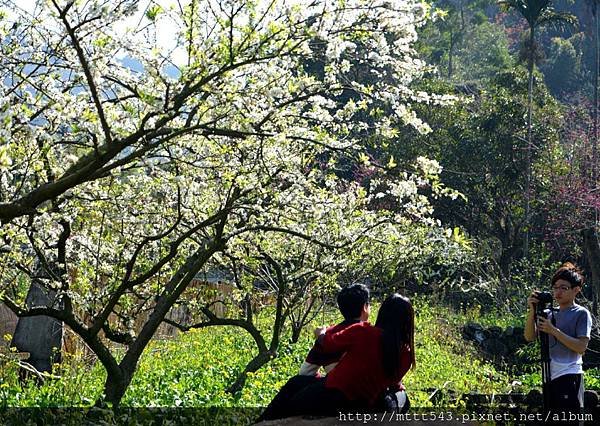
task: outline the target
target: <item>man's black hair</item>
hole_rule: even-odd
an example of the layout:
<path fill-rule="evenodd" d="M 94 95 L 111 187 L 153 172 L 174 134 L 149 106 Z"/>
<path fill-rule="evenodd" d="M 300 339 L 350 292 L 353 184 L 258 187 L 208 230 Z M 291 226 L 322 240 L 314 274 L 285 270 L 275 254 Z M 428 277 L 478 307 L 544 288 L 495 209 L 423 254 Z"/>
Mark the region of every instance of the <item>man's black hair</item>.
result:
<path fill-rule="evenodd" d="M 585 280 L 583 275 L 581 271 L 577 266 L 570 262 L 566 262 L 556 271 L 552 278 L 551 282 L 552 286 L 559 280 L 564 280 L 570 283 L 571 288 L 576 287 L 582 287 Z"/>
<path fill-rule="evenodd" d="M 346 320 L 358 319 L 360 316 L 364 305 L 369 303 L 369 290 L 364 284 L 353 284 L 344 288 L 338 293 L 337 300 L 338 306 L 340 311 Z"/>

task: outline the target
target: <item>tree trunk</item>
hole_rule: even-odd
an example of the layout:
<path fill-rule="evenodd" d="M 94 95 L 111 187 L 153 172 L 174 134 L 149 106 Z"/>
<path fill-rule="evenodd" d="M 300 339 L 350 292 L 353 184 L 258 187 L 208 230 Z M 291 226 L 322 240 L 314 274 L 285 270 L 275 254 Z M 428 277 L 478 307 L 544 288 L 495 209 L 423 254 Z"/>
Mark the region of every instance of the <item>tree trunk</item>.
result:
<path fill-rule="evenodd" d="M 242 390 L 246 382 L 248 373 L 255 372 L 259 369 L 277 356 L 277 352 L 267 351 L 265 352 L 261 352 L 252 359 L 246 366 L 243 372 L 239 374 L 236 380 L 226 391 L 227 393 L 234 394 Z"/>
<path fill-rule="evenodd" d="M 527 118 L 527 143 L 526 168 L 525 221 L 524 232 L 525 230 L 523 250 L 524 257 L 527 258 L 529 253 L 530 213 L 531 190 L 532 174 L 532 100 L 533 88 L 534 48 L 534 43 L 535 37 L 534 29 L 533 25 L 530 29 L 529 46 L 528 69 L 528 95 Z"/>
<path fill-rule="evenodd" d="M 103 401 L 112 405 L 112 407 L 118 407 L 123 397 L 132 378 L 131 374 L 127 375 L 123 374 L 118 375 L 108 373 L 104 388 L 104 400 L 97 401 L 96 405 L 100 405 Z"/>
<path fill-rule="evenodd" d="M 592 7 L 593 14 L 594 36 L 594 95 L 593 118 L 592 159 L 592 179 L 593 187 L 595 188 L 597 184 L 598 170 L 597 171 L 598 153 L 597 151 L 598 147 L 598 87 L 599 83 L 600 61 L 599 25 L 598 18 L 598 0 L 595 0 Z M 597 225 L 600 219 L 598 209 L 595 207 L 594 214 L 595 225 Z"/>
<path fill-rule="evenodd" d="M 496 235 L 499 239 L 501 244 L 501 251 L 499 259 L 499 265 L 502 277 L 506 282 L 510 281 L 511 269 L 512 263 L 515 257 L 516 252 L 515 243 L 518 237 L 517 232 L 509 214 L 501 214 L 498 220 L 498 224 L 496 228 Z"/>
<path fill-rule="evenodd" d="M 450 38 L 448 56 L 448 77 L 451 78 L 453 73 L 453 59 L 454 39 L 454 35 L 452 29 L 450 29 Z"/>
<path fill-rule="evenodd" d="M 502 276 L 506 281 L 510 281 L 510 272 L 512 264 L 514 252 L 513 247 L 503 247 L 499 260 L 499 264 L 500 270 Z"/>
<path fill-rule="evenodd" d="M 128 387 L 136 370 L 138 362 L 144 350 L 168 312 L 202 267 L 215 252 L 223 247 L 223 242 L 218 240 L 207 242 L 192 255 L 188 257 L 186 261 L 177 271 L 168 283 L 150 315 L 144 324 L 137 337 L 130 345 L 119 365 L 110 370 L 107 368 L 107 378 L 104 391 L 104 400 L 114 406 L 118 406 Z"/>
<path fill-rule="evenodd" d="M 302 328 L 301 326 L 292 326 L 292 330 L 291 343 L 297 343 L 299 339 L 301 334 Z"/>
<path fill-rule="evenodd" d="M 598 316 L 598 307 L 600 299 L 600 247 L 597 234 L 594 228 L 588 228 L 583 230 L 584 243 L 585 253 L 590 270 L 588 273 L 588 282 L 592 290 L 593 298 L 593 313 Z"/>

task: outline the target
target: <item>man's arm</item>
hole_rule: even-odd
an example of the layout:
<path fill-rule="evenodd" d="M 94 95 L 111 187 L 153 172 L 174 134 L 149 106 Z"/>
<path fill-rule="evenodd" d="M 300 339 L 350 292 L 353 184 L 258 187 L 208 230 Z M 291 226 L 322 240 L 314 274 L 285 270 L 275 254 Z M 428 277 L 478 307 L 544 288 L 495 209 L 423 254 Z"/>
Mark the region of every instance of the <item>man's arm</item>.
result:
<path fill-rule="evenodd" d="M 309 376 L 316 376 L 320 367 L 319 365 L 310 363 L 306 361 L 304 361 L 300 368 L 298 375 Z"/>
<path fill-rule="evenodd" d="M 583 354 L 587 348 L 590 339 L 584 336 L 580 337 L 573 337 L 569 336 L 553 325 L 549 319 L 541 318 L 540 317 L 538 326 L 540 331 L 546 332 L 548 334 L 553 336 L 561 343 L 569 349 L 579 354 Z"/>
<path fill-rule="evenodd" d="M 313 345 L 308 354 L 306 360 L 302 364 L 299 370 L 298 375 L 307 376 L 317 376 L 318 371 L 321 366 L 320 364 L 314 363 L 307 361 L 311 358 L 311 354 L 315 352 L 320 352 L 320 348 L 317 340 Z M 324 334 L 328 328 L 327 326 L 322 326 L 315 329 L 315 336 L 318 337 L 317 330 L 319 330 L 319 335 L 320 333 Z"/>
<path fill-rule="evenodd" d="M 535 311 L 538 300 L 535 296 L 535 291 L 527 298 L 528 306 L 528 311 L 527 318 L 524 331 L 524 337 L 526 341 L 531 342 L 535 340 L 537 336 L 537 333 L 535 321 Z"/>

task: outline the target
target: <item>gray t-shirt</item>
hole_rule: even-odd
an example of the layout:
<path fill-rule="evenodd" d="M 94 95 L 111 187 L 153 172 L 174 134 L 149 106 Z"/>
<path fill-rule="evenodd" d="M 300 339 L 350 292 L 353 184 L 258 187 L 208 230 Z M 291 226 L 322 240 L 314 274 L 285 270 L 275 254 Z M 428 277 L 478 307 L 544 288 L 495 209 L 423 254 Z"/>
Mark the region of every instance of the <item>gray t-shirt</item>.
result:
<path fill-rule="evenodd" d="M 590 338 L 591 332 L 592 321 L 590 312 L 585 308 L 579 305 L 576 304 L 564 310 L 554 311 L 549 315 L 549 318 L 555 317 L 555 326 L 568 336 L 577 338 L 582 337 L 586 337 Z M 582 365 L 582 355 L 572 351 L 552 336 L 549 336 L 549 344 L 551 375 L 551 380 L 566 374 L 578 374 L 583 372 Z"/>

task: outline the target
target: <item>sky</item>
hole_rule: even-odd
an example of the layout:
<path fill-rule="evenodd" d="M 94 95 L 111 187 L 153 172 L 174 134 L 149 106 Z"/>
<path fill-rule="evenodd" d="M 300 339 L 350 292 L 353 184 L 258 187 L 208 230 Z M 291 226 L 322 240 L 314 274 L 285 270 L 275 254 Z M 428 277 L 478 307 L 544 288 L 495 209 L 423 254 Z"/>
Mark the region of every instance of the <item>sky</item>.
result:
<path fill-rule="evenodd" d="M 167 51 L 172 60 L 175 65 L 185 65 L 187 61 L 187 56 L 184 48 L 176 48 L 176 40 L 174 33 L 173 23 L 166 19 L 159 19 L 157 26 L 157 44 L 166 55 Z M 177 4 L 177 0 L 140 0 L 137 11 L 134 15 L 124 20 L 115 26 L 115 30 L 123 29 L 130 27 L 137 27 L 139 23 L 146 20 L 145 13 L 150 3 L 157 4 L 166 9 Z M 10 12 L 13 7 L 17 7 L 29 13 L 34 13 L 36 5 L 36 0 L 8 0 L 0 3 L 4 6 L 3 8 L 8 14 L 8 20 L 14 19 Z M 184 5 L 188 0 L 180 0 Z M 59 1 L 64 4 L 64 0 Z"/>
<path fill-rule="evenodd" d="M 183 46 L 177 46 L 177 26 L 168 16 L 168 14 L 162 14 L 160 18 L 156 22 L 156 44 L 161 50 L 162 55 L 171 59 L 169 60 L 177 67 L 185 66 L 188 62 L 187 52 Z M 179 11 L 184 5 L 188 4 L 190 0 L 139 0 L 138 5 L 137 12 L 133 15 L 115 24 L 113 28 L 115 32 L 123 31 L 127 28 L 138 28 L 140 24 L 144 26 L 144 21 L 148 22 L 145 13 L 150 5 L 160 5 L 165 11 L 174 8 Z M 15 15 L 10 11 L 19 8 L 31 14 L 35 12 L 37 0 L 0 0 L 0 8 L 7 12 L 7 20 L 15 19 Z M 290 5 L 306 2 L 308 0 L 280 0 L 283 4 Z M 130 58 L 125 57 L 125 53 L 123 53 L 123 57 L 119 58 L 127 65 L 135 69 L 135 64 L 131 62 Z M 260 0 L 266 4 L 270 4 L 271 0 Z M 92 3 L 93 0 L 83 0 L 84 5 L 87 2 Z M 67 0 L 58 0 L 61 4 L 65 4 Z M 140 39 L 145 36 L 140 33 Z M 99 0 L 101 4 L 104 1 Z"/>

